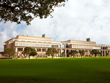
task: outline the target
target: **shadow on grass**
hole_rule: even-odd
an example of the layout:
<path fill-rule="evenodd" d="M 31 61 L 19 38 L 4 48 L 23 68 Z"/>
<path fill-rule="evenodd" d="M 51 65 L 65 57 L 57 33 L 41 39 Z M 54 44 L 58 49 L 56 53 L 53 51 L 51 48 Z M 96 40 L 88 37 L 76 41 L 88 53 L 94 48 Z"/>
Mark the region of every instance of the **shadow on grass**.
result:
<path fill-rule="evenodd" d="M 82 78 L 74 77 L 73 77 L 69 79 L 69 77 L 65 78 L 67 77 L 63 78 L 58 78 L 54 77 L 56 78 L 52 78 L 46 77 L 48 78 L 41 77 L 37 77 L 33 76 L 29 77 L 30 76 L 23 76 L 25 77 L 21 76 L 0 76 L 0 83 L 110 83 L 110 78 L 107 77 L 107 79 L 104 75 L 104 78 L 99 78 L 95 79 L 97 78 L 94 79 L 94 77 L 88 79 L 83 77 Z M 106 74 L 108 73 L 103 73 Z"/>
<path fill-rule="evenodd" d="M 34 77 L 24 77 L 18 76 L 20 77 L 16 76 L 18 77 L 8 76 L 10 77 L 6 76 L 2 76 L 1 78 L 0 76 L 0 83 L 77 83 L 72 81 L 72 80 L 67 81 L 69 80 L 64 79 L 60 79 L 58 78 L 59 79 L 48 78 L 44 78 L 40 77 L 42 78 Z"/>

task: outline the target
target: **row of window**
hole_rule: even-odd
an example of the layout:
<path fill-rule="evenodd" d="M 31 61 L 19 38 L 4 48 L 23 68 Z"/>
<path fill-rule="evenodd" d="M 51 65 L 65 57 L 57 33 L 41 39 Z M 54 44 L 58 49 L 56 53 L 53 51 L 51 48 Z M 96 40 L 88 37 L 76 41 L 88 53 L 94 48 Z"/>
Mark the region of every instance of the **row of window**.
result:
<path fill-rule="evenodd" d="M 91 49 L 102 49 L 99 47 L 82 47 L 76 46 L 72 46 L 72 48 L 80 48 Z"/>
<path fill-rule="evenodd" d="M 36 47 L 60 47 L 60 45 L 48 45 L 36 44 L 25 44 L 19 43 L 20 44 L 18 45 L 18 43 L 16 43 L 15 42 L 15 46 L 29 46 Z"/>

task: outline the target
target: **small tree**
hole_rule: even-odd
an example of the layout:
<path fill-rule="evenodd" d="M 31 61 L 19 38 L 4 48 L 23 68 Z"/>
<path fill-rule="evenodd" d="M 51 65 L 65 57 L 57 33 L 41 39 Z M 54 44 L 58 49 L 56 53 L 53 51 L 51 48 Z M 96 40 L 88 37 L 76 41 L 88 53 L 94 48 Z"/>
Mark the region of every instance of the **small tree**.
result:
<path fill-rule="evenodd" d="M 4 54 L 8 55 L 10 59 L 10 56 L 14 56 L 15 52 L 13 49 L 9 48 L 5 48 L 4 50 Z"/>
<path fill-rule="evenodd" d="M 70 55 L 74 57 L 78 52 L 75 50 L 71 50 L 69 53 Z"/>
<path fill-rule="evenodd" d="M 106 51 L 106 56 L 108 56 L 109 55 Z"/>
<path fill-rule="evenodd" d="M 33 49 L 30 53 L 31 56 L 33 56 L 37 55 L 37 52 Z"/>
<path fill-rule="evenodd" d="M 58 51 L 54 48 L 48 48 L 48 51 L 47 49 L 46 54 L 50 56 L 51 55 L 53 59 L 54 54 L 58 54 Z"/>
<path fill-rule="evenodd" d="M 98 54 L 100 54 L 102 53 L 97 50 L 95 49 L 91 51 L 92 56 L 94 54 L 96 58 L 97 53 Z"/>
<path fill-rule="evenodd" d="M 65 55 L 64 51 L 63 53 L 62 51 L 61 56 L 64 57 Z"/>
<path fill-rule="evenodd" d="M 84 50 L 79 50 L 79 52 L 81 56 L 81 57 L 85 54 Z"/>
<path fill-rule="evenodd" d="M 29 56 L 29 60 L 30 58 L 30 53 L 34 50 L 30 47 L 26 47 L 23 52 L 23 54 L 25 54 Z"/>

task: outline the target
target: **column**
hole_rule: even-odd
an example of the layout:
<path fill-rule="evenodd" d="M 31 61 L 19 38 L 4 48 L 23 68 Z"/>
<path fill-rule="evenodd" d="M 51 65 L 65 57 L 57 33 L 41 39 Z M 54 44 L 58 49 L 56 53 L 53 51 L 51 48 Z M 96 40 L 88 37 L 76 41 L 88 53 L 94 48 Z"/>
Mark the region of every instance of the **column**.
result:
<path fill-rule="evenodd" d="M 106 51 L 104 51 L 104 56 L 106 56 Z"/>
<path fill-rule="evenodd" d="M 35 51 L 37 51 L 37 48 L 35 48 Z"/>
<path fill-rule="evenodd" d="M 65 57 L 67 57 L 66 50 L 65 48 Z"/>
<path fill-rule="evenodd" d="M 60 49 L 60 56 L 62 56 L 62 49 Z"/>
<path fill-rule="evenodd" d="M 16 56 L 18 56 L 18 48 L 17 47 L 15 48 Z"/>
<path fill-rule="evenodd" d="M 42 51 L 42 47 L 41 50 L 41 55 L 43 58 Z"/>
<path fill-rule="evenodd" d="M 24 52 L 24 47 L 23 50 Z"/>
<path fill-rule="evenodd" d="M 69 50 L 69 54 L 71 52 L 70 48 Z M 69 55 L 70 57 L 70 54 Z M 71 57 L 72 57 L 72 56 L 71 55 Z"/>
<path fill-rule="evenodd" d="M 90 52 L 88 49 L 88 58 L 90 54 L 89 52 Z"/>
<path fill-rule="evenodd" d="M 103 56 L 103 50 L 101 51 L 102 53 L 102 58 Z"/>

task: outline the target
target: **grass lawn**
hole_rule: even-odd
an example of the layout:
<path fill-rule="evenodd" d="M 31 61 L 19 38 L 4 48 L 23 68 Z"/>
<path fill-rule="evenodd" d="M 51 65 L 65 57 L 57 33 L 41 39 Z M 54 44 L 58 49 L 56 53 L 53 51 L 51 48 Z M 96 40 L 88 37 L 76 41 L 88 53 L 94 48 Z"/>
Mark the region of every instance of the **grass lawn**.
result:
<path fill-rule="evenodd" d="M 24 59 L 20 60 L 0 60 L 0 83 L 110 83 L 110 58 L 62 58 L 60 59 L 40 59 L 22 60 Z"/>

